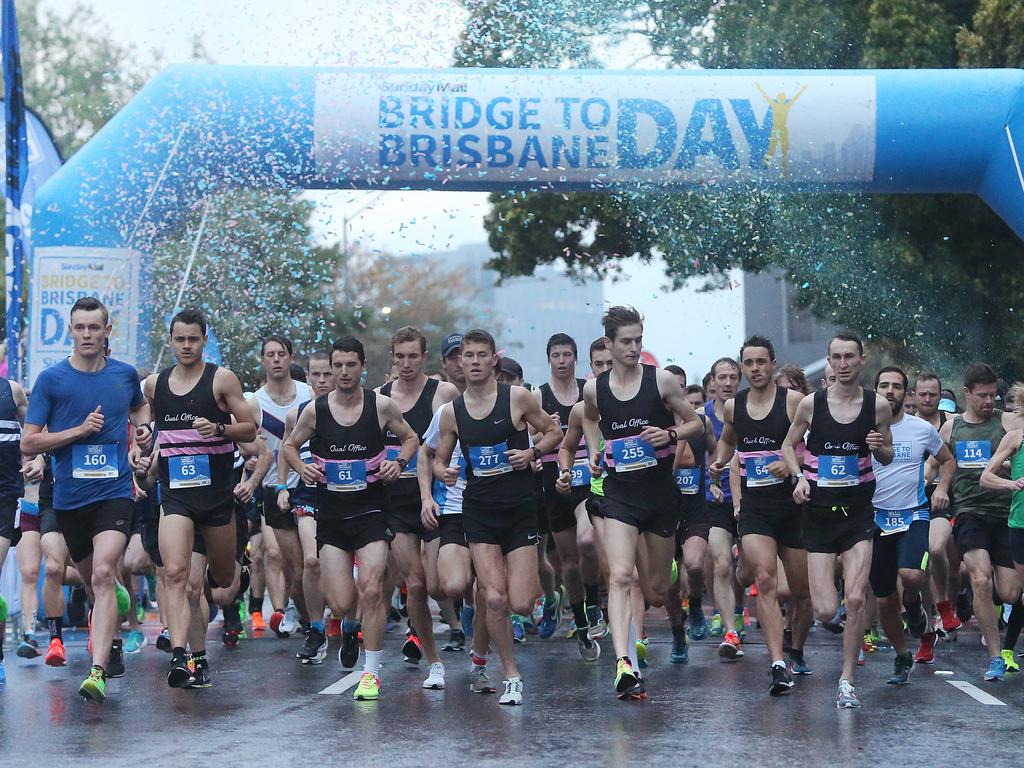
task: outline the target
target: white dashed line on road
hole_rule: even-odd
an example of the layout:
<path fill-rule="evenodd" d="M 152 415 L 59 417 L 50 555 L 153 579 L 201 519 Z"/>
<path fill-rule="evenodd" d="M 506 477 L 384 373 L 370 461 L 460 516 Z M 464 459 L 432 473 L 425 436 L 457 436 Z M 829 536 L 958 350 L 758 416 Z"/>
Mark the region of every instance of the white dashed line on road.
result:
<path fill-rule="evenodd" d="M 947 680 L 948 683 L 962 691 L 977 701 L 984 705 L 997 706 L 1007 706 L 1006 703 L 993 696 L 970 683 L 965 681 L 953 680 Z"/>

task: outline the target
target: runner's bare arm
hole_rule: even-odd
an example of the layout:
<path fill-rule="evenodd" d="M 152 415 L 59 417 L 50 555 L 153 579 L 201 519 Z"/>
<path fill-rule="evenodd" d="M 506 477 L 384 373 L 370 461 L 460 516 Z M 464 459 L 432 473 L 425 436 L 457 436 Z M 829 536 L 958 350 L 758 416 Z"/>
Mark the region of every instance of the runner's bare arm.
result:
<path fill-rule="evenodd" d="M 1024 490 L 1024 478 L 1013 480 L 999 476 L 1004 462 L 1009 461 L 1020 448 L 1022 440 L 1022 429 L 1016 429 L 1005 434 L 995 452 L 980 477 L 980 485 L 991 490 L 1010 491 Z"/>
<path fill-rule="evenodd" d="M 325 477 L 320 467 L 315 463 L 307 464 L 303 462 L 299 454 L 299 449 L 314 433 L 316 425 L 316 408 L 306 407 L 298 418 L 290 434 L 282 444 L 280 453 L 284 455 L 289 466 L 300 475 L 302 481 L 309 485 L 324 483 Z"/>
<path fill-rule="evenodd" d="M 378 475 L 382 481 L 387 482 L 397 480 L 403 470 L 403 465 L 407 466 L 419 447 L 419 438 L 415 431 L 404 419 L 400 408 L 390 397 L 378 395 L 376 399 L 379 423 L 382 430 L 386 429 L 391 431 L 401 442 L 399 456 L 394 460 L 384 460 L 381 464 Z"/>
<path fill-rule="evenodd" d="M 685 396 L 685 392 L 674 375 L 661 369 L 656 369 L 656 375 L 659 391 L 666 407 L 675 414 L 676 422 L 675 432 L 678 439 L 686 439 L 698 436 L 703 426 L 694 409 Z M 644 437 L 656 447 L 664 447 L 671 439 L 659 443 Z"/>

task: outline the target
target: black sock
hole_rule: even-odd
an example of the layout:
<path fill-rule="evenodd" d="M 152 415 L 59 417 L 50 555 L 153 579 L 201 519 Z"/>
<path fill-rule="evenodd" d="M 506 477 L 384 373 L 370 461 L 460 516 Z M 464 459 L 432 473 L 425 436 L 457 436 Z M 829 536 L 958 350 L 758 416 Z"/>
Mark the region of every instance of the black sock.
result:
<path fill-rule="evenodd" d="M 56 617 L 47 617 L 46 622 L 50 637 L 50 639 L 57 638 L 62 640 L 62 632 L 63 616 L 58 616 Z"/>
<path fill-rule="evenodd" d="M 600 603 L 600 583 L 593 584 L 584 584 L 585 596 L 585 604 L 590 607 L 598 607 Z"/>
<path fill-rule="evenodd" d="M 1013 650 L 1024 626 L 1024 603 L 1018 601 L 1013 606 L 1008 620 L 1002 647 L 1005 651 L 1005 649 Z"/>
<path fill-rule="evenodd" d="M 576 625 L 577 629 L 581 629 L 588 626 L 589 624 L 583 601 L 578 603 L 572 603 L 571 607 Z"/>
<path fill-rule="evenodd" d="M 679 624 L 678 626 L 674 625 L 671 627 L 674 638 L 683 637 L 685 638 L 685 624 Z"/>
<path fill-rule="evenodd" d="M 689 598 L 689 616 L 695 616 L 703 613 L 702 602 L 702 597 L 699 595 L 696 596 L 692 595 Z"/>
<path fill-rule="evenodd" d="M 463 598 L 457 598 L 453 600 L 453 608 L 456 618 L 461 618 L 461 613 L 464 606 Z"/>
<path fill-rule="evenodd" d="M 183 647 L 173 647 L 171 653 L 173 663 L 185 663 L 187 656 L 186 649 Z"/>
<path fill-rule="evenodd" d="M 240 622 L 240 604 L 237 600 L 223 608 L 225 623 L 229 618 Z"/>
<path fill-rule="evenodd" d="M 255 596 L 251 591 L 248 603 L 248 610 L 250 615 L 262 611 L 264 599 L 263 595 Z"/>
<path fill-rule="evenodd" d="M 198 664 L 207 662 L 206 656 L 205 649 L 202 650 L 196 651 L 191 654 L 191 657 L 194 662 Z"/>

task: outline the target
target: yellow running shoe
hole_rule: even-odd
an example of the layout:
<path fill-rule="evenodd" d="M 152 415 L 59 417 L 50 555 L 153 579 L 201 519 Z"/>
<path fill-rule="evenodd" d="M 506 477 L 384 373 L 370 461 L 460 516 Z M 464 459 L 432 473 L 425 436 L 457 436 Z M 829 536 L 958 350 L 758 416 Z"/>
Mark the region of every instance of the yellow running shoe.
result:
<path fill-rule="evenodd" d="M 84 698 L 101 704 L 105 699 L 105 676 L 103 670 L 97 666 L 93 666 L 89 675 L 81 685 L 79 689 L 79 694 Z"/>
<path fill-rule="evenodd" d="M 639 679 L 637 675 L 634 671 L 628 658 L 622 658 L 618 660 L 616 667 L 617 671 L 614 683 L 616 694 L 621 698 L 627 698 L 634 692 L 637 687 Z"/>
<path fill-rule="evenodd" d="M 638 639 L 636 642 L 636 650 L 638 662 L 641 669 L 648 667 L 647 659 L 648 653 L 646 638 L 644 639 Z"/>
<path fill-rule="evenodd" d="M 1007 673 L 1008 672 L 1020 672 L 1020 668 L 1014 657 L 1014 653 L 1012 649 L 1006 649 L 1001 652 L 1001 655 L 1005 663 Z"/>
<path fill-rule="evenodd" d="M 380 680 L 378 676 L 371 672 L 364 672 L 361 676 L 353 695 L 354 700 L 361 701 L 374 701 L 378 700 L 380 692 Z"/>

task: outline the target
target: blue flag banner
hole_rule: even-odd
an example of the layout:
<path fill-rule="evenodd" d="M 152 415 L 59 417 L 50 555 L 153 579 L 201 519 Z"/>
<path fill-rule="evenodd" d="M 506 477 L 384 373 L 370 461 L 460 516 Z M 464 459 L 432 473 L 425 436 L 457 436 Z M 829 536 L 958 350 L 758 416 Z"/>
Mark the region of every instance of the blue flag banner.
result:
<path fill-rule="evenodd" d="M 26 118 L 14 0 L 3 0 L 2 13 L 2 34 L 0 44 L 2 50 L 5 93 L 5 147 L 6 267 L 8 296 L 6 318 L 6 335 L 8 347 L 8 378 L 21 381 L 21 361 L 20 346 L 22 326 L 22 298 L 26 249 L 23 241 L 22 194 L 26 184 L 29 164 Z"/>

